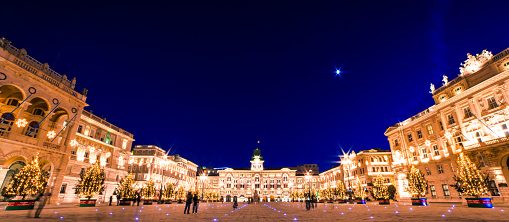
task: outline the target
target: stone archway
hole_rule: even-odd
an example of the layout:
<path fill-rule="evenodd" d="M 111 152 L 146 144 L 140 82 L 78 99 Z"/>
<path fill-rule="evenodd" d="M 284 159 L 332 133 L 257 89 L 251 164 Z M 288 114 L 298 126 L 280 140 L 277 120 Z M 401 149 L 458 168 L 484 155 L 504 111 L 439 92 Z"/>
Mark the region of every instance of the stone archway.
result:
<path fill-rule="evenodd" d="M 2 191 L 10 182 L 13 178 L 19 171 L 20 169 L 26 165 L 27 164 L 23 161 L 19 160 L 14 162 L 7 168 L 0 185 L 0 191 Z"/>
<path fill-rule="evenodd" d="M 509 181 L 509 154 L 505 154 L 501 159 L 501 163 L 502 173 L 505 179 L 506 183 L 505 185 L 507 190 L 507 185 Z"/>

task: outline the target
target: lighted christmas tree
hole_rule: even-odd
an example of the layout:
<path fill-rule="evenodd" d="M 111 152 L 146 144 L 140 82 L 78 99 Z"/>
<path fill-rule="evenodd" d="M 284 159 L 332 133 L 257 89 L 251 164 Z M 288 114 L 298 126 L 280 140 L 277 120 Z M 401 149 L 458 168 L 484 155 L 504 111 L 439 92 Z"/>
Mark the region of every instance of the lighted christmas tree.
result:
<path fill-rule="evenodd" d="M 332 200 L 334 197 L 335 189 L 330 187 L 327 188 L 320 191 L 320 195 L 319 195 L 320 197 L 325 199 L 328 200 Z"/>
<path fill-rule="evenodd" d="M 89 199 L 97 195 L 104 190 L 105 173 L 104 170 L 100 168 L 99 162 L 91 166 L 84 172 L 80 173 L 80 179 L 78 184 L 76 187 L 77 192 L 80 197 L 84 197 Z"/>
<path fill-rule="evenodd" d="M 135 197 L 135 192 L 133 186 L 135 182 L 131 174 L 129 174 L 121 180 L 119 184 L 118 191 L 120 195 L 121 199 L 134 199 Z"/>
<path fill-rule="evenodd" d="M 354 190 L 354 194 L 355 198 L 357 198 L 363 200 L 367 197 L 367 194 L 365 189 L 362 185 L 362 184 L 358 177 L 356 180 L 356 182 L 357 182 Z"/>
<path fill-rule="evenodd" d="M 176 199 L 179 200 L 184 200 L 185 198 L 186 193 L 185 192 L 184 188 L 181 186 L 177 189 L 176 194 Z"/>
<path fill-rule="evenodd" d="M 48 181 L 49 175 L 47 171 L 42 170 L 38 160 L 38 156 L 35 156 L 33 160 L 27 165 L 20 169 L 20 170 L 9 183 L 6 188 L 2 192 L 2 196 L 22 196 L 22 199 L 24 199 L 28 196 L 33 196 L 38 195 L 43 193 Z"/>
<path fill-rule="evenodd" d="M 454 178 L 456 181 L 456 189 L 464 195 L 469 196 L 480 197 L 478 196 L 484 195 L 488 193 L 488 189 L 486 181 L 486 177 L 467 156 L 462 153 L 461 152 L 457 159 L 457 163 L 458 167 L 456 174 Z"/>
<path fill-rule="evenodd" d="M 172 198 L 175 192 L 175 187 L 173 183 L 167 183 L 163 191 L 163 198 L 169 200 Z"/>
<path fill-rule="evenodd" d="M 380 175 L 380 174 L 374 179 L 373 184 L 373 190 L 372 190 L 374 198 L 379 199 L 387 199 L 389 198 L 389 194 L 387 185 L 385 185 L 385 178 Z"/>
<path fill-rule="evenodd" d="M 144 185 L 141 192 L 142 197 L 147 200 L 153 199 L 154 195 L 155 195 L 156 191 L 154 184 L 154 183 L 151 179 L 144 184 Z"/>
<path fill-rule="evenodd" d="M 336 184 L 336 188 L 334 190 L 334 195 L 335 195 L 337 199 L 345 199 L 346 197 L 345 191 L 346 193 L 346 191 L 344 183 L 340 180 L 338 180 Z"/>
<path fill-rule="evenodd" d="M 407 175 L 408 185 L 408 189 L 410 193 L 414 196 L 419 197 L 424 197 L 426 193 L 428 187 L 428 183 L 424 176 L 424 174 L 418 169 L 412 165 L 410 171 Z"/>

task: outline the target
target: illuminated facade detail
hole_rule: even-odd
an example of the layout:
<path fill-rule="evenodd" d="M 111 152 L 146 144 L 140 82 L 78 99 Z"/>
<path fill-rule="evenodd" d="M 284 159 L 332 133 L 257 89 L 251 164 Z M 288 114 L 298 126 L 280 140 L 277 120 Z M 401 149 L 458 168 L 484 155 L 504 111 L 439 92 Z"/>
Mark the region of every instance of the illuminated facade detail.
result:
<path fill-rule="evenodd" d="M 509 62 L 509 48 L 494 56 L 486 50 L 475 56 L 469 54 L 467 59 L 462 65 L 460 75 L 432 93 L 435 104 L 425 110 L 402 122 L 389 127 L 385 132 L 391 147 L 396 182 L 398 186 L 398 195 L 403 198 L 412 196 L 405 190 L 406 174 L 412 164 L 424 173 L 433 191 L 427 193 L 427 197 L 439 201 L 460 201 L 459 193 L 450 185 L 456 183 L 452 178 L 457 168 L 455 160 L 462 153 L 467 154 L 489 177 L 489 191 L 495 202 L 503 201 L 509 197 L 509 191 L 507 184 L 509 177 L 509 169 L 507 165 L 509 154 L 509 130 L 509 107 L 507 103 L 509 96 L 509 70 L 505 69 L 504 63 Z M 405 136 L 413 133 L 425 127 L 424 136 L 411 141 Z M 394 143 L 395 139 L 400 142 Z"/>
<path fill-rule="evenodd" d="M 154 145 L 138 145 L 133 148 L 133 153 L 129 162 L 128 171 L 129 172 L 134 174 L 137 188 L 141 188 L 146 181 L 153 180 L 156 190 L 163 188 L 169 183 L 173 184 L 176 189 L 181 187 L 187 191 L 194 191 L 196 187 L 197 179 L 196 177 L 198 165 L 178 155 L 168 155 L 166 151 Z"/>
<path fill-rule="evenodd" d="M 28 123 L 26 119 L 17 119 L 16 121 L 16 125 L 19 127 L 26 127 Z"/>

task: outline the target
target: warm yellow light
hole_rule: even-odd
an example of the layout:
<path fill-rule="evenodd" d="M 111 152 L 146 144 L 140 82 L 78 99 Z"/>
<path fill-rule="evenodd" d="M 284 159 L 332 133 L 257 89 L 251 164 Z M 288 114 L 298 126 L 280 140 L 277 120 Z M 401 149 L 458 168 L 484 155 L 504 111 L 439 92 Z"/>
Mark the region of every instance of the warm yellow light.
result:
<path fill-rule="evenodd" d="M 76 147 L 79 143 L 74 139 L 70 141 L 70 146 L 72 147 Z"/>
<path fill-rule="evenodd" d="M 18 127 L 26 127 L 28 123 L 26 119 L 17 119 L 16 124 Z"/>
<path fill-rule="evenodd" d="M 47 135 L 48 139 L 51 139 L 55 138 L 56 134 L 56 132 L 52 130 L 50 131 L 48 131 Z"/>

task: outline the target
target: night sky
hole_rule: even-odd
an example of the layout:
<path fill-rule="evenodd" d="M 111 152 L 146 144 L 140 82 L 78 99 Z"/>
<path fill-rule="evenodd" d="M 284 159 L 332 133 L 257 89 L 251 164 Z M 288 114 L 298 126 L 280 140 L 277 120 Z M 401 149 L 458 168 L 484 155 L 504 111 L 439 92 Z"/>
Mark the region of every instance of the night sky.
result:
<path fill-rule="evenodd" d="M 306 163 L 319 163 L 322 172 L 336 163 L 341 148 L 358 150 L 376 148 L 390 149 L 384 133 L 387 127 L 425 109 L 433 103 L 429 90 L 430 81 L 440 87 L 441 75 L 446 74 L 452 79 L 458 75 L 460 63 L 465 60 L 467 52 L 478 53 L 484 48 L 496 53 L 509 47 L 508 1 L 357 1 L 350 3 L 315 1 L 267 1 L 238 1 L 227 3 L 184 1 L 180 4 L 139 2 L 144 4 L 77 4 L 72 2 L 30 4 L 25 1 L 1 2 L 1 22 L 0 35 L 10 39 L 18 48 L 26 48 L 29 54 L 42 62 L 47 62 L 57 71 L 78 79 L 77 88 L 89 88 L 87 109 L 135 135 L 136 144 L 152 144 L 182 155 L 198 164 L 213 167 L 249 167 L 249 161 L 257 140 L 261 140 L 261 147 L 266 167 L 293 166 Z M 340 77 L 335 75 L 335 69 L 341 67 L 343 71 Z"/>

